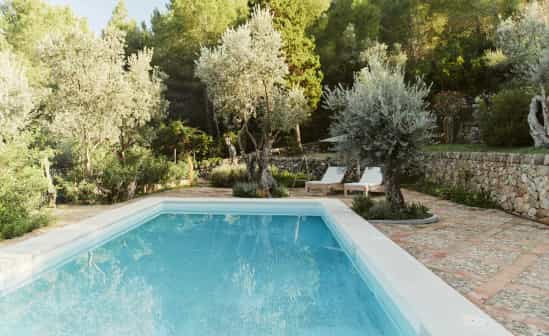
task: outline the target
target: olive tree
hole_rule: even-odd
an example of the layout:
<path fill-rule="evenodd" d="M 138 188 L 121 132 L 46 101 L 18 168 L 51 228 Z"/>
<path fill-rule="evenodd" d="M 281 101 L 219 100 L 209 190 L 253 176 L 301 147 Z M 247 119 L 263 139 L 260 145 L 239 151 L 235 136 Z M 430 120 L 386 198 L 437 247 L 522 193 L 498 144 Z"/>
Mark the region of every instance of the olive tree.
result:
<path fill-rule="evenodd" d="M 196 76 L 207 85 L 208 94 L 221 120 L 239 129 L 239 139 L 246 137 L 252 144 L 255 154 L 248 156 L 248 167 L 250 178 L 260 183 L 267 194 L 275 183 L 269 168 L 272 146 L 281 132 L 289 131 L 296 125 L 305 120 L 309 112 L 308 103 L 301 88 L 295 87 L 288 89 L 286 85 L 286 78 L 289 72 L 282 49 L 283 45 L 280 33 L 274 29 L 272 16 L 269 10 L 256 7 L 250 20 L 236 29 L 228 29 L 223 35 L 218 46 L 211 48 L 203 48 L 196 64 Z"/>
<path fill-rule="evenodd" d="M 7 50 L 0 52 L 0 143 L 8 140 L 16 135 L 25 125 L 29 120 L 29 116 L 34 106 L 34 96 L 33 91 L 29 85 L 23 65 L 19 62 L 14 54 Z"/>
<path fill-rule="evenodd" d="M 116 118 L 116 124 L 118 128 L 118 141 L 120 157 L 124 160 L 126 151 L 135 143 L 139 129 L 151 120 L 160 118 L 165 115 L 168 107 L 168 101 L 164 98 L 164 94 L 166 87 L 163 82 L 165 75 L 159 69 L 151 65 L 154 50 L 147 48 L 129 56 L 127 60 L 127 70 L 124 74 L 124 85 L 121 89 L 119 114 Z"/>
<path fill-rule="evenodd" d="M 533 1 L 525 6 L 518 16 L 506 19 L 498 26 L 496 37 L 496 45 L 503 57 L 499 58 L 499 63 L 506 63 L 511 65 L 517 77 L 532 85 L 539 87 L 539 95 L 532 98 L 528 120 L 530 127 L 530 132 L 536 147 L 549 146 L 549 101 L 544 87 L 549 84 L 549 4 Z M 490 55 L 498 55 L 497 52 Z"/>
<path fill-rule="evenodd" d="M 356 74 L 353 86 L 348 89 L 341 87 L 327 91 L 325 104 L 328 109 L 335 111 L 334 119 L 330 131 L 333 136 L 341 136 L 342 141 L 337 144 L 338 152 L 352 153 L 369 165 L 383 165 L 386 198 L 396 212 L 406 205 L 400 189 L 400 179 L 403 174 L 418 166 L 421 147 L 432 139 L 434 123 L 434 119 L 428 110 L 425 100 L 429 93 L 429 87 L 419 79 L 413 84 L 405 83 L 403 66 L 390 61 L 386 54 L 379 52 L 386 49 L 375 48 L 368 56 L 368 66 Z"/>
<path fill-rule="evenodd" d="M 103 145 L 117 146 L 122 159 L 127 148 L 131 146 L 136 129 L 164 112 L 167 105 L 163 97 L 164 86 L 159 72 L 150 66 L 152 50 L 144 50 L 126 59 L 124 52 L 123 33 L 114 29 L 106 31 L 101 38 L 90 32 L 76 28 L 68 33 L 48 36 L 41 46 L 41 55 L 45 63 L 55 71 L 51 79 L 51 92 L 45 104 L 51 123 L 52 130 L 63 137 L 77 140 L 86 176 L 92 176 L 92 154 L 99 147 Z"/>

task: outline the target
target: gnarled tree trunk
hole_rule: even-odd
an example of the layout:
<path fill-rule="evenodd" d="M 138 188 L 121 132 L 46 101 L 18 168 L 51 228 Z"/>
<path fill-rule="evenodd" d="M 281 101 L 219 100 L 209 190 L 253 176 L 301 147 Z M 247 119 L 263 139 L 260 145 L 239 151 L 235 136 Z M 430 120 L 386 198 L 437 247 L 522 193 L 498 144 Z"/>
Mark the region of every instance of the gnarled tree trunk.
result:
<path fill-rule="evenodd" d="M 394 211 L 399 211 L 405 207 L 405 202 L 404 197 L 401 191 L 400 175 L 397 170 L 393 168 L 389 163 L 384 168 L 384 185 L 385 189 L 386 199 L 389 203 Z"/>
<path fill-rule="evenodd" d="M 42 165 L 44 172 L 45 178 L 46 176 L 48 186 L 47 191 L 47 206 L 50 208 L 55 208 L 56 206 L 56 202 L 57 192 L 53 182 L 53 179 L 50 172 L 50 164 L 49 159 L 46 155 L 43 160 Z"/>
<path fill-rule="evenodd" d="M 258 161 L 259 171 L 259 182 L 264 193 L 270 197 L 270 192 L 272 188 L 277 184 L 273 177 L 269 166 L 270 164 L 271 152 L 274 141 L 271 137 L 266 137 L 263 146 L 260 152 L 260 156 Z"/>
<path fill-rule="evenodd" d="M 549 110 L 548 108 L 549 102 L 546 96 L 544 88 L 542 87 L 542 94 L 533 98 L 530 107 L 530 111 L 528 116 L 528 120 L 530 128 L 530 133 L 534 141 L 535 147 L 549 146 Z"/>

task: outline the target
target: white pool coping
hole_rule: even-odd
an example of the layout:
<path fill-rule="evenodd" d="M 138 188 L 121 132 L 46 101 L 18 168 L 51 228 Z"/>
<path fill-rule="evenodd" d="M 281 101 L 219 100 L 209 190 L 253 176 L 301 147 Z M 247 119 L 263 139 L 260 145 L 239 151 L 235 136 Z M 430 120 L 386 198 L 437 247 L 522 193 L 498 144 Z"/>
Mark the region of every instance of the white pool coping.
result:
<path fill-rule="evenodd" d="M 255 199 L 207 198 L 186 199 L 169 197 L 150 197 L 100 214 L 72 225 L 51 230 L 39 236 L 11 245 L 0 248 L 0 296 L 5 294 L 31 281 L 39 274 L 79 253 L 101 244 L 140 225 L 160 213 L 177 211 L 218 214 L 260 214 L 265 213 L 287 215 L 323 215 L 327 220 L 328 224 L 358 268 L 365 267 L 386 292 L 419 336 L 513 336 L 509 332 L 480 309 L 461 295 L 373 226 L 355 213 L 341 201 L 333 199 L 279 199 L 273 200 Z"/>

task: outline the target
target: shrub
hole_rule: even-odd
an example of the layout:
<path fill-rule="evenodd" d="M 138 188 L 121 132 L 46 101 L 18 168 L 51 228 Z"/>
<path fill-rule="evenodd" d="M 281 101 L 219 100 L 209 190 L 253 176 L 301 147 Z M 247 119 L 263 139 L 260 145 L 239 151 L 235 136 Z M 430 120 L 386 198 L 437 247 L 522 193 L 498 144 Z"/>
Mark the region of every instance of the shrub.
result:
<path fill-rule="evenodd" d="M 210 180 L 211 184 L 215 187 L 222 187 L 229 188 L 239 182 L 243 182 L 247 181 L 247 171 L 245 165 L 222 165 L 213 169 L 210 174 Z"/>
<path fill-rule="evenodd" d="M 352 207 L 355 212 L 364 218 L 370 220 L 404 220 L 423 219 L 431 217 L 432 214 L 428 208 L 418 203 L 407 204 L 400 210 L 396 211 L 391 207 L 390 203 L 385 200 L 379 201 L 375 201 L 366 196 L 359 196 L 354 198 Z"/>
<path fill-rule="evenodd" d="M 303 173 L 293 173 L 286 170 L 281 170 L 275 167 L 271 167 L 273 177 L 277 182 L 279 184 L 286 187 L 302 188 L 305 186 L 305 182 L 309 180 L 307 174 Z"/>
<path fill-rule="evenodd" d="M 174 121 L 167 125 L 162 124 L 158 129 L 156 137 L 153 142 L 152 146 L 158 153 L 162 154 L 168 158 L 173 158 L 174 152 L 182 158 L 186 154 L 190 153 L 194 159 L 200 161 L 214 155 L 216 151 L 216 146 L 211 136 L 201 130 L 187 126 L 182 121 Z"/>
<path fill-rule="evenodd" d="M 111 152 L 105 154 L 96 167 L 97 173 L 85 180 L 76 168 L 64 176 L 57 177 L 59 199 L 66 202 L 90 204 L 101 202 L 113 203 L 130 199 L 136 195 L 152 189 L 159 184 L 174 183 L 188 177 L 189 169 L 186 161 L 181 161 L 176 164 L 166 159 L 162 156 L 156 156 L 147 148 L 135 146 L 126 152 L 125 160 L 121 161 L 119 157 Z"/>
<path fill-rule="evenodd" d="M 507 89 L 501 91 L 492 98 L 490 102 L 481 102 L 479 121 L 480 123 L 481 135 L 484 143 L 491 146 L 502 146 L 509 147 L 528 146 L 532 145 L 532 140 L 528 123 L 528 108 L 533 95 L 528 90 L 520 89 Z"/>
<path fill-rule="evenodd" d="M 243 165 L 222 165 L 213 169 L 210 174 L 210 181 L 213 187 L 223 187 L 227 188 L 232 187 L 235 183 L 247 181 L 247 174 L 246 165 L 242 164 Z M 277 169 L 279 168 L 272 166 L 271 170 L 273 177 L 279 185 L 286 187 L 295 187 L 297 188 L 305 186 L 305 183 L 308 179 L 307 175 L 303 173 L 292 173 L 285 170 Z"/>
<path fill-rule="evenodd" d="M 253 182 L 238 182 L 233 185 L 233 196 L 235 197 L 252 198 L 256 198 L 261 197 L 261 195 L 258 190 L 259 190 L 259 186 L 257 183 Z"/>
<path fill-rule="evenodd" d="M 167 181 L 168 183 L 177 182 L 189 177 L 189 168 L 188 164 L 184 161 L 180 161 L 177 163 L 169 162 L 168 165 L 168 170 Z"/>
<path fill-rule="evenodd" d="M 483 188 L 479 191 L 474 191 L 464 185 L 455 185 L 451 186 L 434 183 L 423 179 L 415 184 L 410 186 L 414 190 L 455 202 L 456 203 L 473 207 L 490 209 L 495 208 L 500 208 L 496 200 L 492 197 L 491 193 Z"/>
<path fill-rule="evenodd" d="M 47 182 L 40 165 L 40 160 L 45 154 L 29 148 L 27 139 L 24 137 L 11 144 L 0 143 L 0 240 L 20 236 L 46 224 L 48 219 L 43 210 L 44 201 L 43 197 L 47 191 Z"/>
<path fill-rule="evenodd" d="M 258 183 L 252 182 L 236 182 L 232 188 L 233 192 L 233 196 L 237 197 L 248 198 L 258 198 L 265 197 Z M 271 190 L 271 196 L 274 198 L 282 198 L 289 197 L 290 193 L 286 187 L 281 185 L 276 185 Z"/>
<path fill-rule="evenodd" d="M 129 151 L 126 156 L 126 160 L 122 162 L 116 156 L 112 155 L 105 160 L 106 165 L 102 168 L 102 172 L 98 179 L 98 185 L 106 202 L 114 202 L 127 200 L 157 184 L 162 184 L 173 183 L 185 178 L 188 176 L 189 170 L 187 163 L 183 161 L 178 162 L 177 164 L 167 160 L 163 157 L 156 157 L 150 150 L 146 148 L 136 146 Z"/>
<path fill-rule="evenodd" d="M 455 143 L 457 135 L 462 123 L 472 117 L 472 111 L 471 107 L 467 102 L 466 96 L 459 92 L 451 91 L 443 91 L 436 94 L 433 98 L 432 104 L 437 120 L 437 124 L 442 133 L 442 138 L 443 142 L 448 144 Z"/>
<path fill-rule="evenodd" d="M 100 176 L 97 183 L 105 201 L 111 203 L 122 201 L 132 198 L 135 194 L 137 189 L 137 165 L 133 165 L 133 162 L 131 163 L 122 164 L 116 157 L 113 156 L 106 160 Z"/>
<path fill-rule="evenodd" d="M 101 198 L 97 185 L 95 183 L 84 180 L 77 182 L 72 181 L 59 176 L 56 178 L 57 188 L 57 201 L 61 203 L 88 204 L 93 204 L 98 202 Z"/>
<path fill-rule="evenodd" d="M 284 198 L 289 197 L 290 194 L 288 188 L 283 185 L 282 185 L 273 186 L 273 187 L 271 191 L 271 196 L 274 198 Z"/>

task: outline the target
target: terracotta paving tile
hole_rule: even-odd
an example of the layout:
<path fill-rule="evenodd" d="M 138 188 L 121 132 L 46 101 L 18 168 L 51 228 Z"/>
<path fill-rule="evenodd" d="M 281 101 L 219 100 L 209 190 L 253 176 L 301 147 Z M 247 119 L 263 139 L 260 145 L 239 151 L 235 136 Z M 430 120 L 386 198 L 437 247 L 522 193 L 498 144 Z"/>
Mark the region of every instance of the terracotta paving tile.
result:
<path fill-rule="evenodd" d="M 534 287 L 545 290 L 549 292 L 549 253 L 546 253 L 541 257 L 536 260 L 532 265 L 521 273 L 516 281 L 517 283 Z"/>
<path fill-rule="evenodd" d="M 545 322 L 549 324 L 549 293 L 547 292 L 532 290 L 530 288 L 521 286 L 510 286 L 500 291 L 486 302 L 486 305 L 505 308 L 513 312 L 523 314 L 527 318 L 537 319 Z"/>
<path fill-rule="evenodd" d="M 482 279 L 486 280 L 494 275 L 504 267 L 511 264 L 520 254 L 519 252 L 502 250 L 493 245 L 473 245 L 468 248 L 450 255 L 438 261 L 433 262 L 428 264 L 431 266 L 451 271 L 464 271 L 475 275 Z"/>
<path fill-rule="evenodd" d="M 510 331 L 516 336 L 549 336 L 549 329 L 541 328 L 537 326 L 521 321 L 511 319 L 504 317 L 499 318 L 495 317 L 496 321 L 497 320 Z"/>
<path fill-rule="evenodd" d="M 474 290 L 480 299 L 485 300 L 491 297 L 507 286 L 512 283 L 529 267 L 536 262 L 540 258 L 536 255 L 532 254 L 522 254 L 510 265 L 502 268 L 498 274 L 497 274 L 488 281 Z"/>
<path fill-rule="evenodd" d="M 439 249 L 447 248 L 461 241 L 461 242 L 473 237 L 473 235 L 465 232 L 453 230 L 453 229 L 447 227 L 438 230 L 434 230 L 426 232 L 416 232 L 405 239 L 409 242 L 412 242 L 420 245 L 429 246 L 434 248 Z"/>
<path fill-rule="evenodd" d="M 489 243 L 497 243 L 504 247 L 510 247 L 524 249 L 530 249 L 544 241 L 549 242 L 549 226 L 542 227 L 541 224 L 535 225 L 531 225 L 530 222 L 525 220 L 522 224 L 516 224 L 511 227 L 496 234 L 485 241 Z"/>
<path fill-rule="evenodd" d="M 469 293 L 477 286 L 481 283 L 479 280 L 472 279 L 467 277 L 468 276 L 458 274 L 458 273 L 435 269 L 431 269 L 434 273 L 452 287 L 457 290 L 462 294 L 465 295 Z"/>

